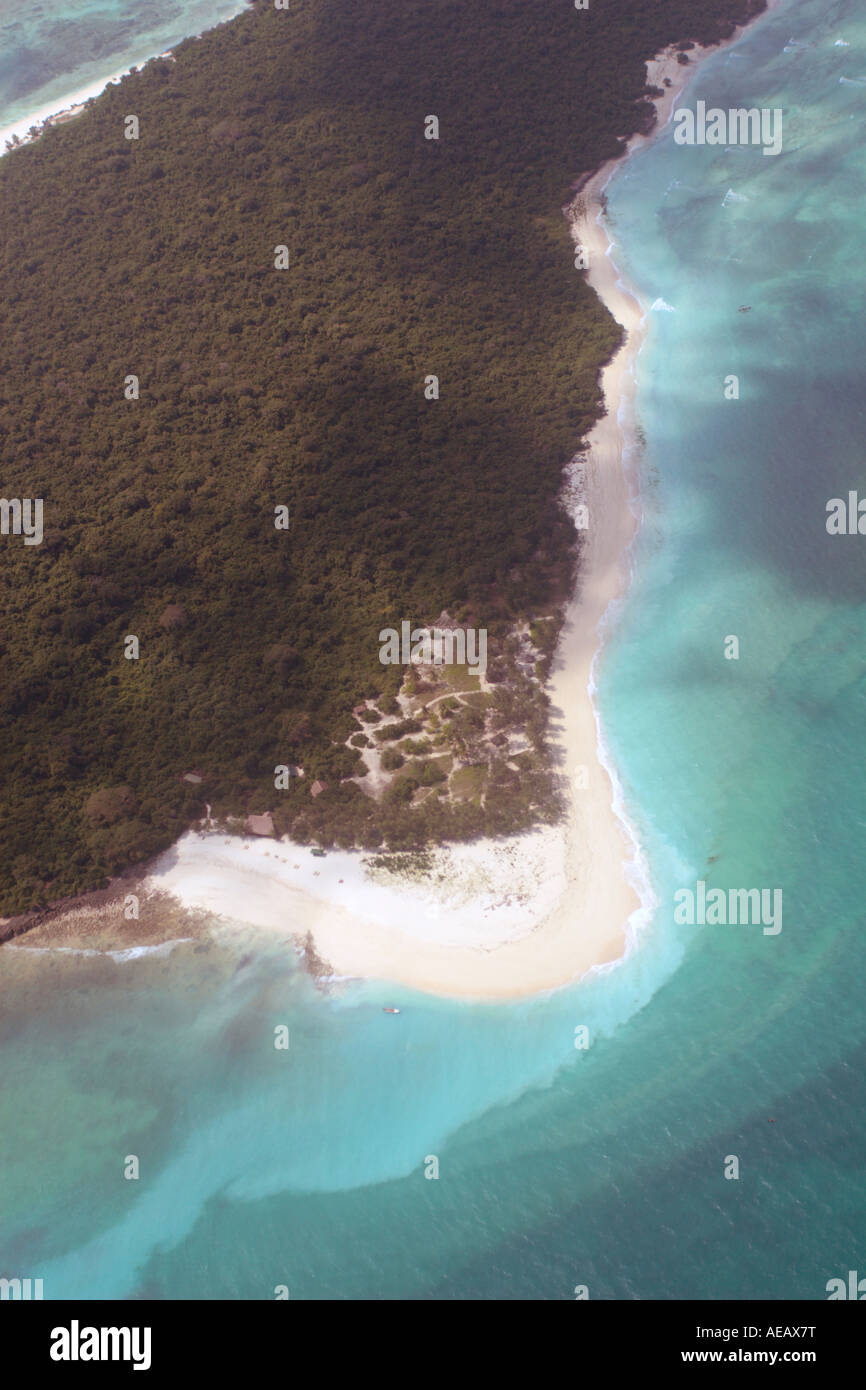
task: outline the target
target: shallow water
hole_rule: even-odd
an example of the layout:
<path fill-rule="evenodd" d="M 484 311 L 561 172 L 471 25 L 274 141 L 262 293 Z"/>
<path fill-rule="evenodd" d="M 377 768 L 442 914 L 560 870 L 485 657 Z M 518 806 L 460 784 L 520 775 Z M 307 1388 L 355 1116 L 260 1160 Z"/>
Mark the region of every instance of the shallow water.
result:
<path fill-rule="evenodd" d="M 186 38 L 226 20 L 244 9 L 243 0 L 140 0 L 133 7 L 121 0 L 64 0 L 59 4 L 46 0 L 0 0 L 0 130 L 5 136 L 14 131 L 23 135 L 32 121 L 63 108 L 85 91 L 91 96 L 107 79 L 142 63 Z"/>

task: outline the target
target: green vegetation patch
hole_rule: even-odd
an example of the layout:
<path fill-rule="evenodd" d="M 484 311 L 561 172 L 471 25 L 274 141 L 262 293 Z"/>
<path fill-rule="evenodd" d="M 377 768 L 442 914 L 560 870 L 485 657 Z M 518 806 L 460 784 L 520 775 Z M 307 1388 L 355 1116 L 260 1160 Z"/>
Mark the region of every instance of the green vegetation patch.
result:
<path fill-rule="evenodd" d="M 452 795 L 460 800 L 473 801 L 478 801 L 486 789 L 488 776 L 486 766 L 480 765 L 474 765 L 460 768 L 451 775 L 449 786 Z"/>

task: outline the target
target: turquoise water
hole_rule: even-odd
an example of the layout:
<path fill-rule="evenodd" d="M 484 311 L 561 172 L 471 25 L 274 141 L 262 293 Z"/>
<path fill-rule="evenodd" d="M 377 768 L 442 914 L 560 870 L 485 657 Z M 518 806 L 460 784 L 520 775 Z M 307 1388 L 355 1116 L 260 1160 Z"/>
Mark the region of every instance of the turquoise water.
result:
<path fill-rule="evenodd" d="M 861 776 L 865 657 L 861 538 L 826 535 L 826 500 L 865 486 L 857 371 L 866 351 L 858 210 L 866 166 L 861 115 L 866 79 L 866 19 L 851 1 L 795 0 L 702 69 L 686 101 L 783 107 L 785 152 L 677 147 L 668 134 L 623 166 L 607 190 L 618 258 L 647 301 L 667 301 L 639 363 L 644 525 L 635 548 L 635 582 L 598 674 L 605 731 L 662 903 L 640 947 L 620 969 L 548 998 L 495 1009 L 428 999 L 377 985 L 337 985 L 323 995 L 282 947 L 230 936 L 128 961 L 21 950 L 0 951 L 0 1272 L 44 1279 L 46 1297 L 270 1298 L 280 1284 L 295 1298 L 569 1298 L 584 1283 L 592 1298 L 824 1298 L 827 1279 L 863 1267 L 866 1024 L 859 989 L 866 958 L 860 840 L 866 812 Z M 674 926 L 672 893 L 701 877 L 716 887 L 782 887 L 784 930 Z M 576 1025 L 590 1026 L 590 1051 L 573 1049 Z M 723 399 L 728 374 L 740 376 L 740 400 Z M 277 1025 L 290 1026 L 289 1051 L 272 1046 Z M 740 1157 L 740 1180 L 723 1178 L 727 1155 Z M 724 641 L 739 636 L 739 661 L 724 660 Z M 141 1163 L 137 1181 L 122 1176 L 128 1154 Z"/>
<path fill-rule="evenodd" d="M 229 19 L 244 8 L 243 0 L 139 0 L 134 6 L 123 0 L 64 0 L 60 6 L 52 0 L 0 0 L 0 129 L 25 131 L 32 118 L 63 108 L 73 95 L 143 62 L 188 37 Z"/>

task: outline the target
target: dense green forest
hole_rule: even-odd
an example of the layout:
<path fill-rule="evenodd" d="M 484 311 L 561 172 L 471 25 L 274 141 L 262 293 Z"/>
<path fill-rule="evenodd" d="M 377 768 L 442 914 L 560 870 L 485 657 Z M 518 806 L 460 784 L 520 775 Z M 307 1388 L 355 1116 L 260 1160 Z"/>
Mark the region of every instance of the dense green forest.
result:
<path fill-rule="evenodd" d="M 622 151 L 624 138 L 647 122 L 644 61 L 669 42 L 718 41 L 764 0 L 593 0 L 585 12 L 562 0 L 298 0 L 287 12 L 266 1 L 109 88 L 78 118 L 0 160 L 0 495 L 44 499 L 43 544 L 0 535 L 2 718 L 0 911 L 13 914 L 94 885 L 165 846 L 210 803 L 220 812 L 274 809 L 277 827 L 310 841 L 407 849 L 434 838 L 506 829 L 554 813 L 554 783 L 541 754 L 485 804 L 374 802 L 344 778 L 359 771 L 352 708 L 367 698 L 387 710 L 402 672 L 378 663 L 378 630 L 441 613 L 489 630 L 493 657 L 517 621 L 560 611 L 578 562 L 577 537 L 558 501 L 562 471 L 599 412 L 598 370 L 619 343 L 619 331 L 576 269 L 562 208 L 575 177 Z M 274 767 L 301 763 L 307 777 L 275 793 Z M 425 377 L 439 377 L 440 399 L 425 399 Z M 124 658 L 127 635 L 139 637 L 139 660 Z M 425 139 L 427 116 L 439 117 L 439 140 Z M 278 505 L 289 507 L 289 529 L 273 525 Z M 288 247 L 289 269 L 274 268 L 278 245 Z M 125 139 L 128 115 L 138 116 L 139 139 Z M 129 376 L 139 378 L 139 399 L 126 399 Z M 513 718 L 538 717 L 543 698 Z M 317 777 L 329 785 L 314 801 L 309 790 Z"/>

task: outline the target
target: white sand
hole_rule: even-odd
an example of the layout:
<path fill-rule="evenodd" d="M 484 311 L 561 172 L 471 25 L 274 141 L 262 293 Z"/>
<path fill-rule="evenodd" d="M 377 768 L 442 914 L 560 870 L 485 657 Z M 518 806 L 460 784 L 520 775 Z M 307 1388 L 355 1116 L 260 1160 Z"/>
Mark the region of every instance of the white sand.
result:
<path fill-rule="evenodd" d="M 67 120 L 81 113 L 88 101 L 101 93 L 110 84 L 119 82 L 129 69 L 124 69 L 107 78 L 101 78 L 65 97 L 47 102 L 43 106 L 0 131 L 0 155 L 5 154 L 5 142 L 15 134 L 24 141 L 32 125 L 40 126 L 48 120 L 62 117 Z"/>
<path fill-rule="evenodd" d="M 592 969 L 620 960 L 654 902 L 641 854 L 622 811 L 622 796 L 604 757 L 597 711 L 591 697 L 600 645 L 599 629 L 612 603 L 622 596 L 628 581 L 629 548 L 637 526 L 637 480 L 627 463 L 637 458 L 633 409 L 635 360 L 646 334 L 646 311 L 618 277 L 597 199 L 621 159 L 603 167 L 583 189 L 572 222 L 575 238 L 590 251 L 589 281 L 627 333 L 626 343 L 601 377 L 608 413 L 590 435 L 588 457 L 573 464 L 575 498 L 589 505 L 589 521 L 578 592 L 571 604 L 551 683 L 554 737 L 570 787 L 570 812 L 564 825 L 525 835 L 436 850 L 433 881 L 416 882 L 366 870 L 361 853 L 333 852 L 321 859 L 292 844 L 188 834 L 155 866 L 151 886 L 175 894 L 184 904 L 292 936 L 312 933 L 316 951 L 339 976 L 383 979 L 440 995 L 499 1000 L 534 994 L 570 984 Z M 658 101 L 659 123 L 650 137 L 634 137 L 630 150 L 652 138 L 669 117 L 677 95 L 694 74 L 703 51 L 693 49 L 689 65 L 678 65 L 671 49 L 648 65 L 648 80 L 658 86 L 667 75 L 673 84 Z M 574 773 L 585 768 L 585 789 L 575 785 Z"/>
<path fill-rule="evenodd" d="M 28 133 L 32 126 L 40 126 L 45 122 L 63 124 L 81 114 L 89 100 L 99 95 L 107 86 L 118 82 L 134 69 L 140 69 L 158 57 L 176 61 L 172 49 L 161 52 L 154 51 L 160 40 L 152 39 L 149 43 L 147 35 L 141 35 L 140 56 L 135 57 L 122 68 L 107 76 L 96 77 L 72 92 L 45 99 L 37 108 L 0 130 L 0 157 L 6 153 L 5 142 L 15 135 L 26 144 Z M 217 27 L 244 12 L 245 6 L 244 0 L 237 0 L 236 5 L 214 21 L 213 27 Z"/>

